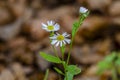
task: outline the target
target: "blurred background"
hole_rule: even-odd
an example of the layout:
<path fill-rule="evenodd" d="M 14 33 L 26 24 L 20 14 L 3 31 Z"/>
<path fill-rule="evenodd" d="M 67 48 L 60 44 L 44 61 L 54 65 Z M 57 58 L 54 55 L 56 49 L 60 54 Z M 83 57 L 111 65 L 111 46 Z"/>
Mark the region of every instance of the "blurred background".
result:
<path fill-rule="evenodd" d="M 113 51 L 119 51 L 120 49 L 120 0 L 0 0 L 0 80 L 43 80 L 45 73 L 46 69 L 50 69 L 48 80 L 63 80 L 58 78 L 61 76 L 59 75 L 53 70 L 53 66 L 55 66 L 59 67 L 58 65 L 50 63 L 46 61 L 39 56 L 39 52 L 42 51 L 52 54 L 53 54 L 53 52 L 50 46 L 48 35 L 49 37 L 49 35 L 46 31 L 42 30 L 41 25 L 42 21 L 44 23 L 49 20 L 53 20 L 60 24 L 61 28 L 60 32 L 64 32 L 65 31 L 69 33 L 71 33 L 72 27 L 73 22 L 77 20 L 78 20 L 79 14 L 79 7 L 82 6 L 86 7 L 90 10 L 90 14 L 89 16 L 84 22 L 80 28 L 75 38 L 74 42 L 74 46 L 71 54 L 70 63 L 78 65 L 82 70 L 82 74 L 75 76 L 75 80 L 111 80 L 111 76 L 109 72 L 102 74 L 102 76 L 98 76 L 96 73 L 97 69 L 97 63 L 102 60 L 102 59 Z M 69 45 L 66 51 L 66 56 L 69 49 Z M 58 50 L 59 52 L 59 47 Z"/>

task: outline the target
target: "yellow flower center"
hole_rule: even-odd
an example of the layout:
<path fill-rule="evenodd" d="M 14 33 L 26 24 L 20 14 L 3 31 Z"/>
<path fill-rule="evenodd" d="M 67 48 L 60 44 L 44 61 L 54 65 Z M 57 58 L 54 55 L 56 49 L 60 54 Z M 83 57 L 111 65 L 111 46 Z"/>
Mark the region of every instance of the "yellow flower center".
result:
<path fill-rule="evenodd" d="M 47 29 L 50 30 L 54 30 L 54 26 L 48 26 Z"/>
<path fill-rule="evenodd" d="M 63 35 L 59 35 L 58 37 L 57 35 L 57 40 L 62 41 L 64 40 L 64 36 Z"/>

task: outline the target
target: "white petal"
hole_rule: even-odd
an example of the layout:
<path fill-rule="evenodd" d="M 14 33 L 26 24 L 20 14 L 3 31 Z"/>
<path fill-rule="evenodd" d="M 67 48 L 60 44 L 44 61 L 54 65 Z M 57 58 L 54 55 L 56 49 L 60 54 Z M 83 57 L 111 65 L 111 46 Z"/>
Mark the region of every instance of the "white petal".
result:
<path fill-rule="evenodd" d="M 49 25 L 53 25 L 51 20 Z"/>
<path fill-rule="evenodd" d="M 44 29 L 49 32 L 52 30 Z"/>
<path fill-rule="evenodd" d="M 85 13 L 89 10 L 83 7 L 80 7 L 79 12 L 81 13 Z"/>
<path fill-rule="evenodd" d="M 62 34 L 63 36 L 67 35 L 67 32 L 65 32 Z"/>
<path fill-rule="evenodd" d="M 62 48 L 62 42 L 61 40 L 60 45 Z"/>
<path fill-rule="evenodd" d="M 47 27 L 42 27 L 42 29 L 47 30 Z"/>
<path fill-rule="evenodd" d="M 54 26 L 55 27 L 55 31 L 58 31 L 60 28 L 59 24 L 56 23 Z"/>
<path fill-rule="evenodd" d="M 69 45 L 71 41 L 70 39 L 65 39 L 65 40 Z"/>
<path fill-rule="evenodd" d="M 46 22 L 48 23 L 47 24 L 51 26 L 52 24 L 53 26 L 55 22 L 51 20 Z"/>
<path fill-rule="evenodd" d="M 50 25 L 50 21 L 47 21 L 47 24 Z"/>
<path fill-rule="evenodd" d="M 65 31 L 62 35 L 65 37 L 69 37 L 70 35 L 71 34 L 67 34 Z"/>
<path fill-rule="evenodd" d="M 42 27 L 47 27 L 47 25 L 43 23 L 42 22 Z"/>
<path fill-rule="evenodd" d="M 58 40 L 52 40 L 51 44 L 54 45 L 57 41 Z"/>
<path fill-rule="evenodd" d="M 66 42 L 63 40 L 64 45 L 66 45 Z"/>
<path fill-rule="evenodd" d="M 50 22 L 52 26 L 53 24 L 54 26 L 55 22 L 51 20 Z"/>
<path fill-rule="evenodd" d="M 55 35 L 51 37 L 49 38 L 51 39 L 56 39 L 57 36 Z"/>
<path fill-rule="evenodd" d="M 56 44 L 56 48 L 58 46 L 60 42 L 58 41 Z"/>
<path fill-rule="evenodd" d="M 67 34 L 66 36 L 65 34 L 65 37 L 69 37 L 70 35 L 71 34 Z"/>

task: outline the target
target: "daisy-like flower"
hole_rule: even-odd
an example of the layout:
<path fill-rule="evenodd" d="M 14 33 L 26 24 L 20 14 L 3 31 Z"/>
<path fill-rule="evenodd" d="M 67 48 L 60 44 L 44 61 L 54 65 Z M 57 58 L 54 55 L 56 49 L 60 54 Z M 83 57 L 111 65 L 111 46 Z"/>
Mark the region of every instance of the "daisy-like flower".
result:
<path fill-rule="evenodd" d="M 57 34 L 53 34 L 55 35 L 49 38 L 52 40 L 51 43 L 52 45 L 56 45 L 56 48 L 59 44 L 61 48 L 64 44 L 65 45 L 67 44 L 65 43 L 70 44 L 71 40 L 67 38 L 70 36 L 70 35 L 65 32 L 66 33 L 61 34 L 55 33 Z"/>
<path fill-rule="evenodd" d="M 79 12 L 82 13 L 82 14 L 87 12 L 89 10 L 84 7 L 80 7 Z"/>
<path fill-rule="evenodd" d="M 47 21 L 47 24 L 42 23 L 42 29 L 43 29 L 49 32 L 54 31 L 58 31 L 60 28 L 59 24 L 54 22 L 55 21 L 50 20 L 52 21 Z"/>

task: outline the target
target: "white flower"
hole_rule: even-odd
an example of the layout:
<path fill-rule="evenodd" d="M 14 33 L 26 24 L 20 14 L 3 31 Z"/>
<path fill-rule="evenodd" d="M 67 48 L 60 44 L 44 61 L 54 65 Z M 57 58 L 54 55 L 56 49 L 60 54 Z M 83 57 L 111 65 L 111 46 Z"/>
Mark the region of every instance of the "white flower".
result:
<path fill-rule="evenodd" d="M 61 48 L 64 44 L 65 45 L 67 44 L 65 43 L 70 44 L 71 40 L 67 38 L 67 37 L 71 36 L 65 32 L 66 33 L 61 34 L 55 33 L 57 34 L 53 34 L 55 35 L 49 38 L 52 40 L 51 43 L 52 45 L 56 45 L 56 46 L 60 45 Z"/>
<path fill-rule="evenodd" d="M 82 13 L 82 14 L 87 12 L 89 10 L 84 7 L 80 7 L 79 12 Z"/>
<path fill-rule="evenodd" d="M 58 31 L 60 28 L 59 24 L 58 24 L 51 20 L 52 21 L 47 21 L 47 24 L 42 23 L 42 29 L 43 29 L 49 32 L 52 31 Z"/>

